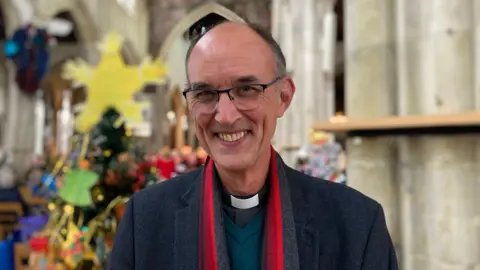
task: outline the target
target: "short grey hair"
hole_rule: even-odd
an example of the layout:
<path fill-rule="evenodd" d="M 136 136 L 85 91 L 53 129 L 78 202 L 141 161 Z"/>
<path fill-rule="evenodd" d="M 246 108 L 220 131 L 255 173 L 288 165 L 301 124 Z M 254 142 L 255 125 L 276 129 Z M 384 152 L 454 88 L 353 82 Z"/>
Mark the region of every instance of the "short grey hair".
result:
<path fill-rule="evenodd" d="M 264 29 L 259 25 L 247 23 L 246 26 L 252 30 L 264 40 L 269 46 L 274 55 L 275 59 L 275 66 L 277 77 L 283 76 L 287 74 L 286 60 L 281 48 L 277 42 L 270 33 L 270 32 Z M 221 20 L 217 23 L 209 26 L 202 26 L 202 30 L 201 33 L 193 37 L 190 42 L 190 45 L 187 51 L 185 62 L 186 70 L 188 70 L 188 62 L 193 49 L 203 36 L 208 32 L 218 26 L 229 21 L 225 20 Z M 188 72 L 187 72 L 187 80 L 189 83 Z"/>

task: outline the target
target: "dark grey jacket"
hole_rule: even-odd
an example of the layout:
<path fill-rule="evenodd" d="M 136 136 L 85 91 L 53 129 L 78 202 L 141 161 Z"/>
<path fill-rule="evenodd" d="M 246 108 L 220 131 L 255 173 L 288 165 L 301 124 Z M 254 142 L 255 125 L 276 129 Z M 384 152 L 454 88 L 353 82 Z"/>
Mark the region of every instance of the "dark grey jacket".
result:
<path fill-rule="evenodd" d="M 295 223 L 301 270 L 398 270 L 396 255 L 388 232 L 382 207 L 376 202 L 351 188 L 311 177 L 285 166 L 285 170 L 289 183 Z M 108 269 L 117 270 L 147 270 L 151 269 L 180 270 L 198 270 L 198 238 L 199 202 L 201 194 L 201 169 L 199 169 L 148 188 L 135 194 L 129 202 L 116 235 Z"/>

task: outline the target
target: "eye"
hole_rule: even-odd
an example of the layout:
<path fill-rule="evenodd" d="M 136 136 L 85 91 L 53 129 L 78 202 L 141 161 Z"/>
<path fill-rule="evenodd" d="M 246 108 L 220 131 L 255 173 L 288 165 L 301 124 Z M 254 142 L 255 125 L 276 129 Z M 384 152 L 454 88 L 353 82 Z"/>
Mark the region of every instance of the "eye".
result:
<path fill-rule="evenodd" d="M 245 85 L 237 88 L 237 92 L 238 91 L 242 94 L 248 94 L 259 93 L 263 91 L 263 90 L 262 86 L 258 85 Z"/>
<path fill-rule="evenodd" d="M 256 91 L 256 88 L 254 86 L 250 85 L 247 85 L 239 87 L 239 90 L 243 92 Z"/>
<path fill-rule="evenodd" d="M 215 99 L 217 94 L 215 91 L 209 90 L 194 90 L 196 91 L 192 91 L 193 97 L 196 100 L 202 101 L 206 101 L 210 100 Z"/>

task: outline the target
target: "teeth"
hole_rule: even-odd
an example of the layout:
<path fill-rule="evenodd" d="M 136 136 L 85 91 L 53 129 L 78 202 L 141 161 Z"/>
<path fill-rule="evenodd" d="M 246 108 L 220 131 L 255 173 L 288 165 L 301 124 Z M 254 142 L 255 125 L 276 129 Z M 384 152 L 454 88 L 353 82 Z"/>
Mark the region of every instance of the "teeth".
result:
<path fill-rule="evenodd" d="M 246 131 L 240 131 L 242 132 L 230 133 L 218 133 L 218 137 L 223 140 L 226 141 L 233 142 L 238 140 L 242 138 L 246 135 Z"/>

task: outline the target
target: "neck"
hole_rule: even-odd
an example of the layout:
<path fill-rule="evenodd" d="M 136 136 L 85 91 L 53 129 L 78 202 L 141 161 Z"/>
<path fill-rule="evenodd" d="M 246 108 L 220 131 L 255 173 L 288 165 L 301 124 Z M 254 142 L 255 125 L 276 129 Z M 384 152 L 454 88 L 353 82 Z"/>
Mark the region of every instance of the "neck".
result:
<path fill-rule="evenodd" d="M 268 152 L 262 156 L 260 156 L 254 164 L 250 167 L 245 170 L 241 171 L 232 171 L 222 167 L 216 166 L 217 171 L 220 177 L 221 181 L 223 185 L 227 190 L 230 194 L 240 196 L 247 196 L 252 195 L 257 193 L 261 190 L 265 183 L 268 176 L 271 155 L 269 147 Z"/>

